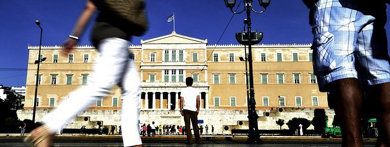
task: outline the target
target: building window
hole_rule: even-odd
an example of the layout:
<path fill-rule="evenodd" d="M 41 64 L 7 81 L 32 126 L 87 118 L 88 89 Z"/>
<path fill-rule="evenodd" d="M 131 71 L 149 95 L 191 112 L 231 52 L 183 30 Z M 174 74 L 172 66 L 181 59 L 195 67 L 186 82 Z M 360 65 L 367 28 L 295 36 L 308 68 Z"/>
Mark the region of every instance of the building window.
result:
<path fill-rule="evenodd" d="M 67 85 L 72 85 L 72 79 L 73 75 L 69 74 L 67 76 L 66 74 L 67 80 Z"/>
<path fill-rule="evenodd" d="M 283 96 L 279 96 L 279 106 L 285 106 L 286 105 L 285 102 L 285 97 Z"/>
<path fill-rule="evenodd" d="M 218 62 L 219 61 L 219 57 L 217 53 L 214 53 L 213 56 L 213 60 L 214 62 Z"/>
<path fill-rule="evenodd" d="M 53 57 L 53 63 L 58 63 L 58 54 L 54 54 Z"/>
<path fill-rule="evenodd" d="M 312 106 L 319 106 L 318 99 L 318 97 L 312 97 Z"/>
<path fill-rule="evenodd" d="M 262 84 L 267 84 L 268 82 L 268 74 L 267 73 L 263 73 L 262 72 L 261 77 Z"/>
<path fill-rule="evenodd" d="M 302 97 L 298 96 L 295 97 L 296 105 L 297 107 L 301 107 L 302 105 Z"/>
<path fill-rule="evenodd" d="M 317 82 L 316 76 L 314 74 L 310 73 L 310 83 L 312 84 L 316 84 Z"/>
<path fill-rule="evenodd" d="M 278 84 L 283 84 L 284 82 L 284 74 L 282 73 L 277 73 L 277 76 Z"/>
<path fill-rule="evenodd" d="M 234 107 L 235 105 L 236 107 L 236 97 L 230 97 L 230 106 Z"/>
<path fill-rule="evenodd" d="M 42 74 L 39 74 L 38 79 L 38 85 L 42 84 L 41 83 Z"/>
<path fill-rule="evenodd" d="M 184 82 L 184 73 L 183 69 L 179 69 L 179 82 Z"/>
<path fill-rule="evenodd" d="M 36 105 L 37 107 L 40 106 L 40 98 L 36 98 Z"/>
<path fill-rule="evenodd" d="M 176 70 L 172 70 L 171 81 L 172 82 L 176 82 Z"/>
<path fill-rule="evenodd" d="M 199 80 L 199 74 L 197 73 L 193 73 L 192 76 L 194 82 L 198 82 Z"/>
<path fill-rule="evenodd" d="M 179 62 L 183 62 L 184 60 L 184 51 L 183 50 L 179 50 Z"/>
<path fill-rule="evenodd" d="M 83 58 L 84 56 L 84 61 L 83 59 L 84 63 L 88 63 L 89 61 L 89 55 L 88 54 L 84 54 Z"/>
<path fill-rule="evenodd" d="M 55 105 L 55 98 L 49 98 L 49 107 L 54 107 Z"/>
<path fill-rule="evenodd" d="M 165 50 L 164 53 L 164 60 L 165 62 L 169 62 L 169 50 Z"/>
<path fill-rule="evenodd" d="M 69 54 L 68 57 L 68 63 L 73 63 L 74 61 L 74 55 L 73 54 Z"/>
<path fill-rule="evenodd" d="M 149 82 L 155 82 L 155 74 L 149 74 Z"/>
<path fill-rule="evenodd" d="M 220 105 L 220 97 L 214 97 L 214 105 L 215 107 L 219 107 Z"/>
<path fill-rule="evenodd" d="M 56 85 L 57 83 L 57 74 L 52 74 L 51 77 L 51 85 Z"/>
<path fill-rule="evenodd" d="M 88 78 L 88 74 L 82 74 L 82 85 L 86 85 L 87 83 Z"/>
<path fill-rule="evenodd" d="M 309 53 L 309 61 L 312 62 L 313 60 L 313 53 Z"/>
<path fill-rule="evenodd" d="M 261 53 L 261 62 L 266 62 L 266 53 Z"/>
<path fill-rule="evenodd" d="M 220 82 L 219 74 L 213 74 L 213 78 L 214 84 L 219 84 Z"/>
<path fill-rule="evenodd" d="M 282 53 L 277 53 L 277 62 L 282 62 Z"/>
<path fill-rule="evenodd" d="M 245 80 L 247 80 L 244 82 L 249 83 L 250 83 L 250 77 L 249 73 L 247 74 L 246 74 L 245 78 L 246 76 Z"/>
<path fill-rule="evenodd" d="M 231 73 L 229 73 L 229 78 L 230 84 L 235 84 L 236 82 L 236 77 L 235 79 L 236 75 L 237 74 Z"/>
<path fill-rule="evenodd" d="M 164 82 L 169 82 L 169 70 L 164 70 Z"/>
<path fill-rule="evenodd" d="M 117 97 L 113 97 L 112 100 L 112 106 L 114 107 L 118 107 L 118 98 Z"/>
<path fill-rule="evenodd" d="M 176 50 L 172 50 L 171 53 L 172 53 L 171 57 L 171 61 L 174 62 L 176 62 Z"/>
<path fill-rule="evenodd" d="M 156 58 L 156 53 L 151 53 L 150 56 L 150 62 L 155 62 Z"/>
<path fill-rule="evenodd" d="M 293 53 L 293 61 L 296 62 L 298 61 L 298 53 Z"/>
<path fill-rule="evenodd" d="M 40 61 L 41 59 L 42 60 L 43 56 L 42 54 L 38 57 Z M 42 62 L 44 61 L 41 61 Z"/>
<path fill-rule="evenodd" d="M 97 101 L 96 99 L 96 107 L 102 107 L 102 99 L 98 99 Z"/>
<path fill-rule="evenodd" d="M 300 74 L 298 73 L 293 73 L 294 83 L 296 84 L 300 84 L 301 83 L 300 80 Z"/>
<path fill-rule="evenodd" d="M 263 102 L 263 106 L 265 107 L 268 107 L 269 105 L 269 97 L 264 97 L 262 98 Z"/>
<path fill-rule="evenodd" d="M 235 58 L 234 53 L 230 53 L 229 56 L 229 62 L 234 62 L 235 60 Z"/>
<path fill-rule="evenodd" d="M 191 54 L 194 56 L 192 56 L 193 62 L 198 62 L 198 54 L 196 53 Z"/>

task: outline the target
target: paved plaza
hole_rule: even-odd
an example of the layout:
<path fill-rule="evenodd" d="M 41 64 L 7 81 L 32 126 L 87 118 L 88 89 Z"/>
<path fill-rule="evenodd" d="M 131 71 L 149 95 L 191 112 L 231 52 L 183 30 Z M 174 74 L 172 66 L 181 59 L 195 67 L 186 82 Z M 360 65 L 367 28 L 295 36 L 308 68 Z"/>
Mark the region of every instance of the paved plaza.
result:
<path fill-rule="evenodd" d="M 246 136 L 235 137 L 224 135 L 214 135 L 202 136 L 203 144 L 195 144 L 189 145 L 185 144 L 186 140 L 185 136 L 179 135 L 180 136 L 174 135 L 176 136 L 165 136 L 143 137 L 144 146 L 149 147 L 174 147 L 185 146 L 218 147 L 250 147 L 254 146 L 271 147 L 337 147 L 341 146 L 341 138 L 322 138 L 318 136 L 306 136 L 302 137 L 298 136 L 261 136 L 262 143 L 258 144 L 245 144 Z M 109 136 L 105 135 L 93 135 L 89 136 L 81 135 L 63 135 L 59 136 L 56 136 L 54 146 L 57 147 L 123 147 L 121 136 L 117 135 L 113 135 Z M 28 145 L 22 142 L 23 137 L 13 134 L 7 136 L 7 134 L 0 134 L 0 147 L 28 147 Z M 365 139 L 365 146 L 370 147 L 374 147 L 376 139 L 368 138 L 370 139 Z"/>

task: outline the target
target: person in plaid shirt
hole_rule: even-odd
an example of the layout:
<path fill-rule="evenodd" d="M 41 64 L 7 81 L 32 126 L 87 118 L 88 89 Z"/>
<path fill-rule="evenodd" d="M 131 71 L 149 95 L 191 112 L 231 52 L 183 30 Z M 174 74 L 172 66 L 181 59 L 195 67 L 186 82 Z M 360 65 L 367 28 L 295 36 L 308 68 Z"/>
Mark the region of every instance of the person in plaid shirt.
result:
<path fill-rule="evenodd" d="M 378 146 L 390 146 L 390 68 L 386 34 L 384 27 L 386 20 L 386 11 L 385 0 L 302 0 L 310 10 L 310 22 L 314 37 L 312 45 L 313 53 L 313 67 L 318 80 L 320 91 L 329 92 L 335 95 L 336 104 L 335 109 L 336 115 L 340 117 L 342 132 L 342 146 L 363 146 L 361 127 L 362 107 L 363 87 L 370 86 L 377 90 L 379 94 L 379 99 L 369 98 L 370 101 L 379 100 L 381 109 L 381 113 L 378 120 L 380 127 L 381 134 L 378 140 Z"/>

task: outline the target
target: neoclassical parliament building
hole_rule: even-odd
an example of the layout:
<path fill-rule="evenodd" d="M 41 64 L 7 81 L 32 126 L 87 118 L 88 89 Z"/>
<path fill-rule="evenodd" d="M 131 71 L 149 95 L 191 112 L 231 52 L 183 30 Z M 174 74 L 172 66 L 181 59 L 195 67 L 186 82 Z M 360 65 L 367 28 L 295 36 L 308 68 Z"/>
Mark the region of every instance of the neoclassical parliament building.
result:
<path fill-rule="evenodd" d="M 234 128 L 248 128 L 248 123 L 245 62 L 240 60 L 240 56 L 245 59 L 245 47 L 241 45 L 209 45 L 207 39 L 198 39 L 173 32 L 168 35 L 141 41 L 141 45 L 130 45 L 129 50 L 134 54 L 134 58 L 142 82 L 141 87 L 141 107 L 140 124 L 148 124 L 153 121 L 162 125 L 184 125 L 184 121 L 179 112 L 180 89 L 185 88 L 185 78 L 191 76 L 194 80 L 194 85 L 201 93 L 201 111 L 198 117 L 200 125 L 214 126 L 217 133 L 225 133 Z M 276 45 L 254 45 L 253 50 L 253 62 L 256 108 L 259 116 L 258 123 L 260 129 L 280 129 L 275 121 L 279 119 L 289 120 L 295 117 L 307 118 L 312 121 L 314 109 L 325 109 L 328 115 L 335 115 L 328 109 L 327 94 L 319 91 L 316 78 L 313 73 L 312 62 L 312 51 L 309 44 L 278 44 Z M 33 63 L 38 57 L 38 46 L 28 46 L 29 54 L 26 88 L 25 106 L 23 110 L 18 111 L 20 120 L 32 118 L 33 103 L 35 91 L 36 76 L 38 76 L 39 88 L 36 101 L 37 105 L 36 117 L 38 122 L 47 113 L 57 106 L 67 95 L 71 91 L 86 84 L 98 52 L 93 46 L 78 46 L 69 56 L 61 55 L 61 46 L 43 46 L 41 55 L 47 59 L 41 64 L 39 75 L 36 75 L 37 65 Z M 95 104 L 80 114 L 65 128 L 79 128 L 84 125 L 90 128 L 96 127 L 97 122 L 101 122 L 104 126 L 120 125 L 121 90 L 115 86 L 110 94 L 101 100 L 97 100 Z M 223 130 L 225 126 L 229 126 L 229 130 Z M 286 124 L 283 128 L 287 128 Z"/>

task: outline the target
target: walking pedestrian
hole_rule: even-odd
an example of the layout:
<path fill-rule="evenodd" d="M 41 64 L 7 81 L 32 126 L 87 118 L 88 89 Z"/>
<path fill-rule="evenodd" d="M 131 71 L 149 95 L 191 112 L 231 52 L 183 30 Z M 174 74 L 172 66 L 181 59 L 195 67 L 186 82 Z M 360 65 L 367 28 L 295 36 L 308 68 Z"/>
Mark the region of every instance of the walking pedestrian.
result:
<path fill-rule="evenodd" d="M 33 130 L 24 141 L 32 143 L 35 146 L 52 146 L 52 140 L 55 132 L 58 132 L 80 112 L 86 109 L 87 107 L 110 93 L 110 89 L 116 85 L 120 87 L 122 91 L 122 103 L 121 124 L 123 128 L 123 133 L 122 137 L 124 146 L 141 146 L 142 142 L 138 130 L 139 111 L 140 109 L 139 103 L 140 95 L 140 81 L 137 69 L 134 63 L 134 56 L 128 51 L 128 40 L 134 35 L 138 35 L 142 34 L 139 30 L 146 30 L 147 25 L 144 8 L 144 0 L 132 1 L 133 10 L 132 17 L 138 20 L 132 24 L 125 21 L 121 17 L 95 6 L 103 1 L 91 1 L 87 0 L 85 7 L 78 20 L 72 33 L 63 45 L 63 53 L 66 55 L 72 52 L 89 21 L 91 17 L 98 8 L 100 11 L 92 29 L 91 40 L 94 46 L 98 49 L 99 53 L 98 57 L 92 71 L 91 76 L 88 80 L 87 84 L 70 93 L 67 97 L 58 107 L 43 118 L 42 121 L 44 125 Z M 133 5 L 137 5 L 136 9 Z"/>
<path fill-rule="evenodd" d="M 336 100 L 335 113 L 341 119 L 342 141 L 342 146 L 363 146 L 361 125 L 363 98 L 363 90 L 370 86 L 377 90 L 379 97 L 370 99 L 372 101 L 378 101 L 381 112 L 378 120 L 382 134 L 378 139 L 378 146 L 390 146 L 390 61 L 387 42 L 386 33 L 384 26 L 386 22 L 386 6 L 384 0 L 376 0 L 372 1 L 364 0 L 303 0 L 310 10 L 310 21 L 314 38 L 312 43 L 313 55 L 313 68 L 318 80 L 319 89 L 323 92 L 329 92 L 333 97 L 329 98 Z"/>
<path fill-rule="evenodd" d="M 303 127 L 302 129 L 303 125 L 301 124 L 299 124 L 298 128 L 299 126 L 299 135 L 302 136 L 303 136 Z"/>
<path fill-rule="evenodd" d="M 147 128 L 145 124 L 143 124 L 142 129 L 142 135 L 145 136 L 146 134 Z"/>
<path fill-rule="evenodd" d="M 162 130 L 163 130 L 161 123 L 159 126 L 159 135 L 162 135 L 163 134 Z"/>
<path fill-rule="evenodd" d="M 152 123 L 150 127 L 151 127 L 151 135 L 154 136 L 155 136 L 156 126 L 155 128 L 155 123 L 153 120 Z"/>
<path fill-rule="evenodd" d="M 193 81 L 192 77 L 187 77 L 186 79 L 186 83 L 187 87 L 181 90 L 180 106 L 180 110 L 181 114 L 184 118 L 186 128 L 187 138 L 187 144 L 192 144 L 192 135 L 190 127 L 190 121 L 191 121 L 193 128 L 195 136 L 195 139 L 196 143 L 201 144 L 201 139 L 199 134 L 198 119 L 197 117 L 199 113 L 200 107 L 200 94 L 198 90 L 192 87 Z"/>
<path fill-rule="evenodd" d="M 116 128 L 113 124 L 111 127 L 111 135 L 114 135 L 115 134 L 115 130 Z"/>
<path fill-rule="evenodd" d="M 19 125 L 19 127 L 21 131 L 20 135 L 23 136 L 24 136 L 26 128 L 26 123 L 24 122 L 23 121 L 20 127 Z"/>
<path fill-rule="evenodd" d="M 205 127 L 206 133 L 207 135 L 208 133 L 208 127 L 207 123 Z"/>

